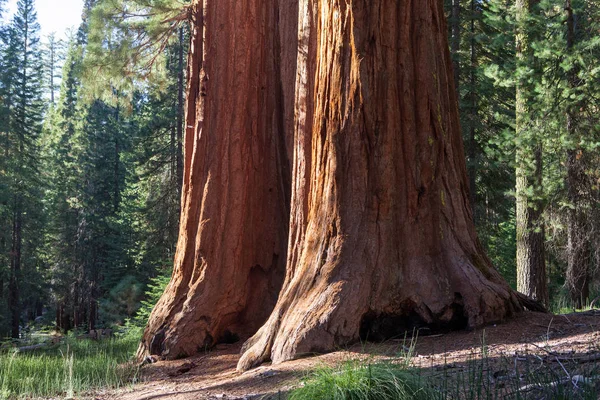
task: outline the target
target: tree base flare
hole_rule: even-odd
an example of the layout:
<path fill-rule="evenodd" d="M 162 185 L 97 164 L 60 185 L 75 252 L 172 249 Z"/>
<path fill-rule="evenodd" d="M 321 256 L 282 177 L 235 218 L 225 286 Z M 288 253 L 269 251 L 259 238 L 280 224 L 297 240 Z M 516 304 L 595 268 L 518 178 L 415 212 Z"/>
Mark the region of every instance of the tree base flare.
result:
<path fill-rule="evenodd" d="M 507 286 L 490 282 L 484 285 L 468 283 L 478 279 L 457 281 L 451 285 L 455 291 L 418 293 L 410 289 L 424 284 L 407 285 L 407 289 L 383 292 L 358 292 L 361 286 L 348 281 L 343 283 L 332 276 L 328 281 L 324 290 L 318 289 L 299 294 L 300 287 L 292 285 L 280 299 L 278 305 L 268 321 L 243 347 L 242 356 L 238 364 L 238 370 L 243 371 L 253 368 L 268 360 L 276 364 L 310 354 L 331 352 L 361 340 L 382 341 L 409 336 L 425 331 L 429 333 L 461 329 L 472 329 L 489 323 L 500 322 L 522 310 L 519 297 Z M 385 299 L 392 299 L 398 304 L 386 303 Z M 479 273 L 479 280 L 485 278 Z M 395 296 L 388 295 L 395 292 Z"/>

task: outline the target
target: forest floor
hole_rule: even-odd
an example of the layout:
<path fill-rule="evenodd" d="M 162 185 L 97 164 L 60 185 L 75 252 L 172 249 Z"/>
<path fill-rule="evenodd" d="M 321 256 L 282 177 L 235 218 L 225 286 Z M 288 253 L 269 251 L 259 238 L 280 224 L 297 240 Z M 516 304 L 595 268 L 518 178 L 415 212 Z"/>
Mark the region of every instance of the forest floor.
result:
<path fill-rule="evenodd" d="M 299 385 L 309 372 L 324 365 L 334 365 L 349 361 L 361 360 L 371 362 L 409 359 L 412 367 L 434 380 L 443 375 L 445 380 L 479 379 L 474 375 L 480 375 L 478 386 L 495 391 L 514 388 L 523 392 L 534 392 L 537 388 L 525 376 L 546 376 L 545 382 L 554 381 L 576 386 L 580 379 L 597 379 L 600 374 L 600 309 L 577 314 L 559 315 L 525 313 L 506 323 L 486 327 L 482 329 L 418 337 L 415 345 L 411 346 L 411 339 L 395 340 L 380 344 L 360 344 L 333 353 L 297 360 L 274 366 L 266 365 L 245 373 L 235 372 L 241 344 L 221 345 L 209 353 L 182 360 L 155 363 L 144 367 L 141 382 L 128 388 L 94 393 L 92 399 L 144 400 L 173 399 L 179 400 L 196 399 L 258 399 L 270 394 L 273 399 L 286 396 L 280 395 Z M 472 369 L 475 361 L 480 366 Z M 512 380 L 516 385 L 507 383 Z"/>

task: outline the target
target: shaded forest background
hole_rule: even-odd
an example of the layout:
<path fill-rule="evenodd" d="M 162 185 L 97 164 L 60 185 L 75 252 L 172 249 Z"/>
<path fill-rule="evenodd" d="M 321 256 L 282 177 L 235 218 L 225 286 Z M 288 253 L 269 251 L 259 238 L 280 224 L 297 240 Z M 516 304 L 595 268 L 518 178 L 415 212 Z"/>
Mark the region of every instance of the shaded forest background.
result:
<path fill-rule="evenodd" d="M 170 276 L 178 231 L 183 164 L 182 149 L 186 59 L 188 38 L 186 21 L 164 16 L 182 7 L 177 0 L 156 1 L 86 0 L 81 25 L 67 37 L 40 37 L 33 0 L 19 0 L 16 14 L 0 27 L 0 337 L 18 337 L 20 328 L 31 324 L 54 325 L 63 331 L 93 329 L 127 322 L 142 325 Z M 448 24 L 472 194 L 470 198 L 479 235 L 494 264 L 512 286 L 545 302 L 554 310 L 586 306 L 599 294 L 600 228 L 600 0 L 542 0 L 538 2 L 491 0 L 446 0 Z M 158 12 L 130 18 L 123 11 L 133 4 L 147 11 L 152 4 Z M 530 278 L 531 274 L 543 277 L 539 283 Z"/>

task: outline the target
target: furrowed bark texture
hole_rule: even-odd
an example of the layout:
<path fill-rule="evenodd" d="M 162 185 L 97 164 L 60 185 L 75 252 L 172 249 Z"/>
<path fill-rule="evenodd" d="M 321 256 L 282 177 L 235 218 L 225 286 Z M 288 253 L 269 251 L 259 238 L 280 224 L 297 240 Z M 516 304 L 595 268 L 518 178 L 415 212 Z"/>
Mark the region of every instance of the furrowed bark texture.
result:
<path fill-rule="evenodd" d="M 415 327 L 455 328 L 472 327 L 504 318 L 521 309 L 518 299 L 487 259 L 476 236 L 469 202 L 468 183 L 442 2 L 435 0 L 406 1 L 386 0 L 300 0 L 298 68 L 296 87 L 296 126 L 289 250 L 286 278 L 275 309 L 266 323 L 245 345 L 238 369 L 245 370 L 271 358 L 275 364 L 307 353 L 328 351 L 361 338 L 383 340 Z"/>
<path fill-rule="evenodd" d="M 517 290 L 547 306 L 549 302 L 544 248 L 545 236 L 542 216 L 543 208 L 541 201 L 531 198 L 530 187 L 534 188 L 535 195 L 539 197 L 542 186 L 542 149 L 536 138 L 531 138 L 529 130 L 531 116 L 529 110 L 530 94 L 533 90 L 525 78 L 519 81 L 516 88 L 516 134 L 520 141 L 520 145 L 516 152 L 516 198 Z M 529 44 L 530 40 L 527 25 L 527 18 L 533 7 L 537 4 L 538 0 L 517 0 L 516 4 L 518 28 L 517 35 L 517 47 L 516 60 L 522 66 L 532 66 L 535 62 Z M 531 169 L 530 165 L 536 166 Z"/>
<path fill-rule="evenodd" d="M 289 206 L 286 202 L 289 180 L 285 175 L 289 161 L 285 135 L 286 119 L 294 121 L 285 106 L 293 101 L 293 84 L 284 86 L 280 78 L 281 53 L 277 25 L 279 8 L 276 0 L 204 0 L 203 4 L 195 2 L 192 7 L 191 47 L 188 63 L 188 78 L 181 226 L 172 280 L 152 313 L 138 353 L 139 358 L 149 354 L 172 358 L 189 355 L 221 341 L 236 340 L 237 336 L 252 335 L 266 319 L 276 302 L 285 271 Z M 295 70 L 295 66 L 286 64 L 284 74 Z M 283 99 L 286 92 L 292 92 L 290 102 Z M 293 63 L 295 53 L 286 62 Z"/>

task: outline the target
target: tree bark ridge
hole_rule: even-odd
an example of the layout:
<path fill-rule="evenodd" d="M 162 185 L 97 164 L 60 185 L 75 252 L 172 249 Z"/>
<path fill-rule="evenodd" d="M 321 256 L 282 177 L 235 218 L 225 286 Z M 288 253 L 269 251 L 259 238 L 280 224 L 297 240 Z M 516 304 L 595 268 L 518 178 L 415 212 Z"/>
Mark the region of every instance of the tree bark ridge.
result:
<path fill-rule="evenodd" d="M 189 60 L 184 152 L 185 156 L 181 224 L 172 280 L 152 313 L 138 353 L 139 357 L 152 354 L 173 358 L 189 355 L 222 341 L 233 341 L 253 333 L 268 316 L 274 305 L 284 276 L 289 210 L 286 189 L 290 184 L 286 174 L 288 159 L 284 116 L 289 113 L 282 98 L 284 90 L 293 92 L 293 87 L 282 85 L 277 25 L 279 9 L 277 0 L 206 0 L 192 3 L 191 42 Z"/>
<path fill-rule="evenodd" d="M 488 260 L 476 236 L 469 199 L 467 175 L 443 11 L 440 1 L 400 2 L 389 0 L 359 0 L 345 1 L 301 0 L 297 90 L 293 194 L 287 274 L 277 305 L 266 324 L 246 343 L 237 369 L 246 370 L 270 358 L 276 364 L 305 353 L 328 351 L 361 338 L 384 339 L 422 325 L 446 328 L 472 327 L 502 319 L 521 309 L 519 300 Z"/>

